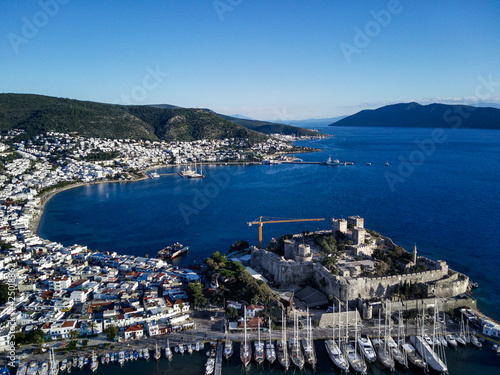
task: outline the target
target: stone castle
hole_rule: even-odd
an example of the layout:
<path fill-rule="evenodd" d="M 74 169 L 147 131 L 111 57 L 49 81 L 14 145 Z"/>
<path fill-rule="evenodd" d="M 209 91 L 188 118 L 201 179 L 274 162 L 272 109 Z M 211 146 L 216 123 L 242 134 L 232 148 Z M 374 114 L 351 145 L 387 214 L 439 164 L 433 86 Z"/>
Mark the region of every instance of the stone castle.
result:
<path fill-rule="evenodd" d="M 435 261 L 422 257 L 417 258 L 415 246 L 413 261 L 406 261 L 407 273 L 390 276 L 378 277 L 361 277 L 360 267 L 365 269 L 376 263 L 371 256 L 376 246 L 382 244 L 388 248 L 395 247 L 394 243 L 388 238 L 382 236 L 374 241 L 364 228 L 364 220 L 358 216 L 347 219 L 332 219 L 332 231 L 323 231 L 322 234 L 341 232 L 351 239 L 352 245 L 348 246 L 342 260 L 338 262 L 338 275 L 334 274 L 322 265 L 320 261 L 324 255 L 320 255 L 312 250 L 311 245 L 306 244 L 302 235 L 296 235 L 293 239 L 284 241 L 284 257 L 263 249 L 253 248 L 251 259 L 252 267 L 260 270 L 266 275 L 282 286 L 293 285 L 302 285 L 312 281 L 316 284 L 323 293 L 334 296 L 342 301 L 357 302 L 361 300 L 385 299 L 394 297 L 398 286 L 402 286 L 405 282 L 414 284 L 419 283 L 424 285 L 424 289 L 428 296 L 434 296 L 442 298 L 453 297 L 467 292 L 469 281 L 467 276 L 449 269 L 446 261 Z M 412 268 L 417 261 L 420 266 L 425 265 L 425 271 L 418 272 Z M 364 257 L 361 261 L 354 259 Z"/>

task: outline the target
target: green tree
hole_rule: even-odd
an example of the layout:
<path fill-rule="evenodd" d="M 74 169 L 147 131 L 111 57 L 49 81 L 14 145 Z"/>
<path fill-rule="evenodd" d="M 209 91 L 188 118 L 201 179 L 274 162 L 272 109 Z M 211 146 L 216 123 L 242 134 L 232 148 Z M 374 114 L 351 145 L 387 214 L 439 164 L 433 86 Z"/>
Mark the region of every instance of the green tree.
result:
<path fill-rule="evenodd" d="M 197 308 L 207 304 L 208 300 L 205 297 L 203 293 L 203 289 L 201 283 L 199 282 L 193 282 L 189 284 L 188 289 L 188 294 L 190 297 L 194 307 Z"/>
<path fill-rule="evenodd" d="M 227 307 L 226 312 L 228 316 L 229 319 L 236 319 L 239 315 L 238 310 L 237 310 L 233 307 L 229 306 L 231 307 Z"/>
<path fill-rule="evenodd" d="M 109 325 L 104 331 L 106 335 L 109 340 L 113 340 L 117 337 L 118 333 L 118 327 L 114 325 Z"/>
<path fill-rule="evenodd" d="M 1 305 L 5 304 L 8 300 L 9 293 L 8 289 L 8 285 L 2 282 L 0 282 L 0 305 Z"/>

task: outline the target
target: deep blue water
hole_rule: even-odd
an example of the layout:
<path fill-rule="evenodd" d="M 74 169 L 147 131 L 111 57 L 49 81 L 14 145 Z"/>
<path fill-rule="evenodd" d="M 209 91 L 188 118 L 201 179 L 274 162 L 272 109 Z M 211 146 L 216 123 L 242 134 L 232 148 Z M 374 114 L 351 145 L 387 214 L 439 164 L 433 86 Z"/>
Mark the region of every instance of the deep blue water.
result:
<path fill-rule="evenodd" d="M 200 180 L 183 179 L 177 175 L 131 183 L 118 183 L 87 186 L 62 192 L 48 202 L 39 227 L 39 236 L 66 244 L 82 243 L 94 250 L 111 250 L 127 254 L 154 256 L 158 250 L 173 242 L 178 241 L 191 247 L 189 254 L 179 260 L 182 265 L 201 261 L 215 251 L 226 252 L 232 243 L 243 238 L 256 245 L 258 230 L 256 226 L 250 227 L 245 223 L 261 216 L 297 218 L 326 218 L 324 222 L 264 225 L 264 242 L 282 234 L 330 228 L 330 217 L 357 215 L 365 217 L 365 227 L 378 231 L 410 250 L 417 244 L 419 254 L 447 261 L 452 268 L 468 275 L 481 286 L 475 294 L 481 310 L 500 320 L 500 249 L 498 245 L 500 168 L 499 158 L 500 132 L 484 130 L 449 130 L 435 138 L 434 146 L 426 155 L 419 153 L 417 143 L 432 138 L 432 129 L 366 128 L 327 128 L 327 132 L 336 135 L 329 139 L 299 142 L 299 144 L 321 148 L 323 152 L 297 155 L 307 161 L 323 161 L 330 157 L 355 162 L 353 166 L 329 167 L 318 165 L 225 166 L 206 168 L 207 178 Z M 402 169 L 401 159 L 417 162 L 410 171 Z M 168 168 L 159 172 L 175 172 L 176 168 Z M 393 184 L 388 183 L 388 173 Z"/>

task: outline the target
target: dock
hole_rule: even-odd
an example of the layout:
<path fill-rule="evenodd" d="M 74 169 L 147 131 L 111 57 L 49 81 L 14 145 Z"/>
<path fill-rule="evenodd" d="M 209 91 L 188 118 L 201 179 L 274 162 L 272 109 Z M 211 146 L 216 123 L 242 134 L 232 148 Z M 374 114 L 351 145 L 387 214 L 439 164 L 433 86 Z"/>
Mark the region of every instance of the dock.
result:
<path fill-rule="evenodd" d="M 222 361 L 223 342 L 219 342 L 217 346 L 217 350 L 215 366 L 214 375 L 221 375 Z"/>

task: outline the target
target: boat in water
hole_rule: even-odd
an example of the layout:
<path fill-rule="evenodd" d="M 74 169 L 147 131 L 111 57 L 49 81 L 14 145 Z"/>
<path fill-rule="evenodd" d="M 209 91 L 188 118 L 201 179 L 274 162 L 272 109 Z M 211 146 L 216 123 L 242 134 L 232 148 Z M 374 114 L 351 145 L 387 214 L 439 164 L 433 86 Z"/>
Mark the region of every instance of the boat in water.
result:
<path fill-rule="evenodd" d="M 49 370 L 48 362 L 46 361 L 44 361 L 40 363 L 38 373 L 40 375 L 48 375 L 48 368 Z"/>
<path fill-rule="evenodd" d="M 26 363 L 20 363 L 16 372 L 16 375 L 26 375 L 27 369 L 28 367 Z"/>
<path fill-rule="evenodd" d="M 231 356 L 232 356 L 234 351 L 233 349 L 233 345 L 232 341 L 227 338 L 224 344 L 224 356 L 228 361 Z"/>
<path fill-rule="evenodd" d="M 457 348 L 458 344 L 456 340 L 454 335 L 450 334 L 446 334 L 445 337 L 446 340 L 450 347 Z"/>
<path fill-rule="evenodd" d="M 167 344 L 165 348 L 165 357 L 169 360 L 171 360 L 173 355 L 172 351 L 170 347 L 169 341 L 167 338 Z"/>
<path fill-rule="evenodd" d="M 325 163 L 325 165 L 332 166 L 338 166 L 340 165 L 340 161 L 338 159 L 334 159 L 332 160 L 330 156 Z"/>
<path fill-rule="evenodd" d="M 189 250 L 189 246 L 184 246 L 181 244 L 177 242 L 177 243 L 168 246 L 158 252 L 157 257 L 158 259 L 167 260 L 173 259 L 179 256 L 188 252 Z"/>
<path fill-rule="evenodd" d="M 157 360 L 158 361 L 161 357 L 161 349 L 159 348 L 157 343 L 156 343 L 154 356 L 155 360 Z"/>
<path fill-rule="evenodd" d="M 471 342 L 475 347 L 480 348 L 482 347 L 482 343 L 479 340 L 475 334 L 471 334 L 470 339 Z"/>
<path fill-rule="evenodd" d="M 96 356 L 94 351 L 92 351 L 91 361 L 90 366 L 91 371 L 94 372 L 97 370 L 98 366 L 98 360 L 97 356 Z"/>
<path fill-rule="evenodd" d="M 271 325 L 271 321 L 269 317 L 269 325 L 268 323 L 269 329 L 269 340 L 266 344 L 266 357 L 268 361 L 269 361 L 271 365 L 275 362 L 276 358 L 276 353 L 275 346 L 272 340 Z"/>
<path fill-rule="evenodd" d="M 289 351 L 292 362 L 295 366 L 301 370 L 304 368 L 305 361 L 302 349 L 300 344 L 298 324 L 298 318 L 294 309 L 294 332 L 292 337 L 289 341 Z"/>
<path fill-rule="evenodd" d="M 301 340 L 304 356 L 306 363 L 315 369 L 317 361 L 317 359 L 314 346 L 314 342 L 312 336 L 312 324 L 311 319 L 309 315 L 309 309 L 307 309 L 307 337 Z"/>
<path fill-rule="evenodd" d="M 428 366 L 426 362 L 415 349 L 410 343 L 406 343 L 402 345 L 403 350 L 407 357 L 410 363 L 416 367 L 417 368 L 421 369 L 425 372 L 429 371 L 428 370 Z"/>
<path fill-rule="evenodd" d="M 361 355 L 357 351 L 357 346 L 359 342 L 356 338 L 361 336 L 358 337 L 357 326 L 357 318 L 358 314 L 356 312 L 355 328 L 355 339 L 351 342 L 347 342 L 347 337 L 346 338 L 345 354 L 349 362 L 351 368 L 358 373 L 365 374 L 367 370 L 367 366 L 365 361 Z M 346 336 L 347 336 L 347 329 L 346 330 Z M 373 355 L 375 352 L 373 351 Z M 348 311 L 347 314 L 348 317 Z M 371 347 L 371 341 L 370 344 Z M 371 349 L 373 350 L 373 347 Z"/>
<path fill-rule="evenodd" d="M 33 362 L 30 362 L 26 370 L 26 375 L 37 375 L 38 373 L 38 367 L 39 367 L 37 362 L 35 361 L 31 361 Z"/>
<path fill-rule="evenodd" d="M 198 173 L 196 166 L 196 162 L 193 170 L 190 165 L 189 165 L 180 172 L 179 175 L 184 178 L 204 178 L 205 176 L 201 167 L 200 166 L 200 170 Z"/>
<path fill-rule="evenodd" d="M 366 360 L 372 363 L 376 361 L 377 356 L 373 346 L 372 342 L 368 336 L 364 335 L 362 336 L 358 336 L 357 341 L 358 345 Z"/>
<path fill-rule="evenodd" d="M 422 358 L 425 358 L 429 366 L 434 370 L 438 372 L 447 372 L 448 370 L 445 364 L 438 355 L 428 344 L 421 336 L 411 336 L 410 340 L 413 345 Z"/>
<path fill-rule="evenodd" d="M 288 371 L 290 364 L 290 358 L 288 353 L 286 333 L 286 319 L 285 321 L 283 310 L 282 311 L 282 335 L 281 339 L 278 340 L 276 344 L 277 353 L 277 357 L 278 361 L 285 371 Z"/>
<path fill-rule="evenodd" d="M 242 362 L 244 367 L 248 366 L 251 360 L 252 355 L 252 351 L 250 342 L 247 338 L 246 316 L 246 306 L 244 309 L 244 340 L 241 344 L 240 349 L 240 358 Z"/>

